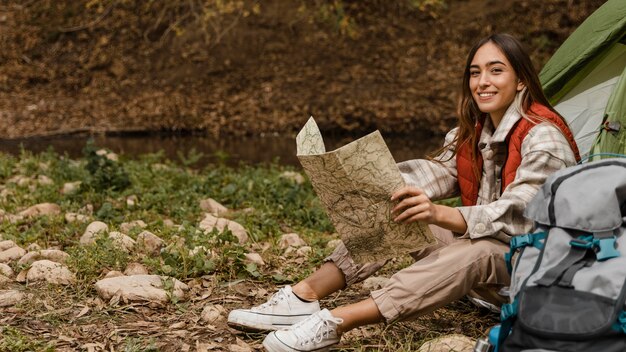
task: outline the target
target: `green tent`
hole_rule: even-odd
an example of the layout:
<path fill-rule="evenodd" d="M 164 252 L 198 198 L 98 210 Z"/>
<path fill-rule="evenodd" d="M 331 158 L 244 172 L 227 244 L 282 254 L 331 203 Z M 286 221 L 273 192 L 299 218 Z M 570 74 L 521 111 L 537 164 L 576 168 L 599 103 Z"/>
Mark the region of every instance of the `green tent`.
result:
<path fill-rule="evenodd" d="M 597 153 L 613 153 L 626 154 L 626 0 L 609 0 L 586 19 L 555 53 L 541 71 L 540 77 L 545 93 L 555 108 L 568 122 L 574 134 L 582 156 Z"/>

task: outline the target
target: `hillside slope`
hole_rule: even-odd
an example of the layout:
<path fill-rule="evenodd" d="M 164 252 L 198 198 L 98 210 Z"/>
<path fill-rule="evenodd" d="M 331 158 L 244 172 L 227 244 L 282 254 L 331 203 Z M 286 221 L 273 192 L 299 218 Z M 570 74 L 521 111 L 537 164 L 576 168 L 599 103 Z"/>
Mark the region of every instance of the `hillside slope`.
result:
<path fill-rule="evenodd" d="M 370 131 L 376 127 L 387 133 L 411 134 L 420 131 L 439 133 L 448 129 L 454 122 L 455 101 L 466 52 L 477 39 L 492 32 L 503 31 L 516 35 L 530 47 L 537 67 L 541 66 L 564 39 L 592 12 L 604 2 L 597 0 L 516 0 L 504 2 L 496 0 L 445 0 L 445 6 L 423 11 L 400 2 L 368 1 L 343 1 L 343 19 L 350 19 L 348 27 L 333 26 L 333 21 L 320 21 L 319 9 L 306 8 L 304 1 L 263 1 L 244 16 L 228 17 L 212 33 L 187 17 L 195 10 L 163 5 L 160 9 L 144 5 L 156 3 L 115 0 L 78 1 L 60 0 L 25 1 L 10 0 L 0 3 L 0 46 L 0 139 L 79 132 L 126 131 L 197 131 L 214 135 L 257 135 L 267 133 L 294 133 L 310 115 L 315 115 L 323 131 L 339 133 Z"/>

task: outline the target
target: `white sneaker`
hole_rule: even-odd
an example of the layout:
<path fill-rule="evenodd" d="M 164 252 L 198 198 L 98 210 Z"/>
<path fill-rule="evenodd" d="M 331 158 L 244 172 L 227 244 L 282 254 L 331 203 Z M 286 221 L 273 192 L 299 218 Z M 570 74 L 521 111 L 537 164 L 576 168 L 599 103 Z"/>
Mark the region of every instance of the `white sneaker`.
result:
<path fill-rule="evenodd" d="M 343 323 L 343 319 L 334 317 L 328 309 L 323 309 L 304 320 L 296 324 L 285 330 L 272 331 L 263 341 L 263 345 L 268 352 L 290 352 L 313 351 L 320 352 L 327 351 L 341 340 L 337 330 L 337 326 Z"/>
<path fill-rule="evenodd" d="M 265 303 L 250 309 L 237 309 L 230 312 L 228 318 L 228 325 L 239 330 L 252 331 L 265 331 L 283 329 L 287 328 L 294 324 L 303 320 L 320 310 L 319 301 L 305 302 L 298 298 L 292 291 L 291 286 L 287 285 L 277 292 Z"/>

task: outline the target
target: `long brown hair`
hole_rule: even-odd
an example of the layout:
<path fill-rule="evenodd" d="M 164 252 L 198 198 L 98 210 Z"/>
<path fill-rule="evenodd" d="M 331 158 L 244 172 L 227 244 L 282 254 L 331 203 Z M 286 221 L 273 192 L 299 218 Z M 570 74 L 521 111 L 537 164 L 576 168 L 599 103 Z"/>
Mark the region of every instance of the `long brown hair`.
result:
<path fill-rule="evenodd" d="M 457 107 L 458 123 L 459 130 L 454 141 L 443 149 L 447 149 L 454 146 L 454 156 L 462 144 L 467 143 L 472 147 L 472 160 L 476 160 L 477 146 L 479 137 L 476 133 L 476 124 L 479 119 L 483 119 L 488 115 L 480 111 L 474 99 L 469 85 L 470 77 L 470 66 L 475 55 L 479 48 L 490 42 L 498 47 L 510 63 L 519 80 L 523 83 L 525 87 L 516 98 L 520 105 L 520 112 L 523 117 L 538 123 L 546 120 L 538 116 L 533 115 L 529 110 L 530 106 L 536 102 L 547 107 L 560 116 L 551 106 L 543 91 L 537 74 L 529 56 L 521 43 L 511 35 L 502 33 L 503 34 L 493 34 L 478 41 L 472 48 L 468 54 L 462 80 L 462 94 Z"/>

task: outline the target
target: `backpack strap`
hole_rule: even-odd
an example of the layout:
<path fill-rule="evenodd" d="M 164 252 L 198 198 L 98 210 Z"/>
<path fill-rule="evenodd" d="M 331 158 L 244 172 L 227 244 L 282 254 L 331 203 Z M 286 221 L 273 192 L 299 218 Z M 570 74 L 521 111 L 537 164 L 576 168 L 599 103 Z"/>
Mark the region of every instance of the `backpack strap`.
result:
<path fill-rule="evenodd" d="M 509 304 L 502 304 L 500 319 L 501 317 L 501 324 L 499 332 L 496 346 L 502 346 L 505 340 L 510 333 L 513 326 L 513 322 L 517 316 L 518 308 L 518 301 L 517 297 Z"/>
<path fill-rule="evenodd" d="M 583 235 L 570 241 L 571 248 L 565 258 L 555 266 L 547 271 L 541 278 L 536 281 L 536 284 L 542 286 L 550 286 L 559 281 L 559 286 L 570 287 L 574 276 L 577 271 L 587 266 L 591 266 L 594 261 L 603 261 L 620 256 L 622 254 L 615 248 L 616 240 L 615 232 L 619 229 L 609 231 L 599 232 L 592 235 Z M 590 252 L 594 254 L 593 257 L 587 257 Z"/>
<path fill-rule="evenodd" d="M 584 259 L 577 263 L 573 265 L 565 271 L 561 279 L 558 284 L 559 286 L 567 288 L 573 288 L 572 282 L 575 275 L 578 271 L 584 267 L 589 267 L 597 260 L 592 256 L 587 255 Z"/>
<path fill-rule="evenodd" d="M 520 249 L 530 245 L 540 250 L 543 249 L 543 245 L 542 241 L 546 238 L 547 234 L 546 232 L 538 232 L 521 235 L 513 236 L 510 241 L 510 251 L 505 254 L 505 260 L 508 271 L 510 275 L 512 272 L 512 258 L 515 253 Z"/>

